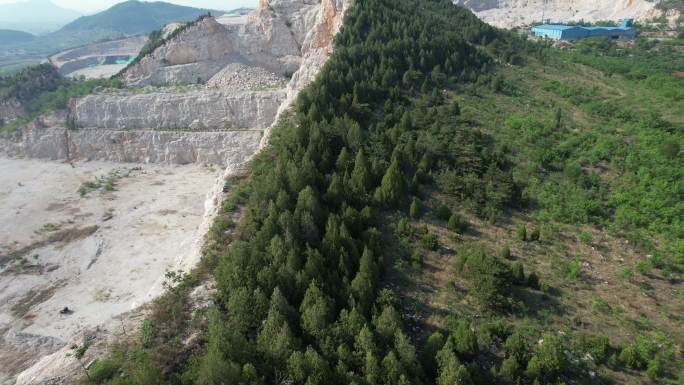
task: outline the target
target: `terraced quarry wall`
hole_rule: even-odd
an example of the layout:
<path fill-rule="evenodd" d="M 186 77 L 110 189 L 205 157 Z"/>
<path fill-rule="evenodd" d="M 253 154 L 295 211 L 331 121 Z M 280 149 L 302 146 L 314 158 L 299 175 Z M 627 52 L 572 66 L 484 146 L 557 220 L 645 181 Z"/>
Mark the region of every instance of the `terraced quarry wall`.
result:
<path fill-rule="evenodd" d="M 87 128 L 130 129 L 177 129 L 194 131 L 227 129 L 234 130 L 261 130 L 271 125 L 286 94 L 283 90 L 252 92 L 253 91 L 228 92 L 217 90 L 202 90 L 183 93 L 155 93 L 126 95 L 91 95 L 76 101 L 71 108 L 71 112 L 77 126 Z"/>

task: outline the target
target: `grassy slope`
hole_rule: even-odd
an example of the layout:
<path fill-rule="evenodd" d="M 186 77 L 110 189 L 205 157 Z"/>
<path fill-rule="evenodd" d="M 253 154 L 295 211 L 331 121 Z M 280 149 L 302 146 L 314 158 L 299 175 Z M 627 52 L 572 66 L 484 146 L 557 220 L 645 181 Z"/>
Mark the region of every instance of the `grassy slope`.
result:
<path fill-rule="evenodd" d="M 650 258 L 653 247 L 640 247 L 620 236 L 621 230 L 607 221 L 597 224 L 563 222 L 544 214 L 544 203 L 519 211 L 508 211 L 494 223 L 460 210 L 470 223 L 469 229 L 462 237 L 449 230 L 446 223 L 436 218 L 435 209 L 442 202 L 459 209 L 463 204 L 451 197 L 430 189 L 424 196 L 424 213 L 421 219 L 412 221 L 416 228 L 426 222 L 431 233 L 437 234 L 441 245 L 438 251 L 424 251 L 424 267 L 410 266 L 410 261 L 399 259 L 393 261 L 389 284 L 401 291 L 408 309 L 415 311 L 414 323 L 418 336 L 424 339 L 431 331 L 448 329 L 453 317 L 473 319 L 481 327 L 501 315 L 483 314 L 468 291 L 468 282 L 452 270 L 456 257 L 475 245 L 497 254 L 504 246 L 511 249 L 510 261 L 522 261 L 527 272 L 535 271 L 550 289 L 545 291 L 515 290 L 513 297 L 521 305 L 503 317 L 518 329 L 539 335 L 543 331 L 563 331 L 570 335 L 606 335 L 614 345 L 629 344 L 638 335 L 670 341 L 679 361 L 684 343 L 684 293 L 679 275 L 652 268 Z M 532 140 L 521 139 L 521 133 L 511 128 L 511 117 L 530 117 L 553 126 L 556 108 L 561 108 L 563 125 L 567 131 L 553 146 L 561 147 L 565 143 L 599 142 L 596 137 L 619 138 L 627 148 L 640 140 L 639 133 L 623 131 L 625 123 L 598 117 L 570 100 L 553 92 L 553 82 L 595 90 L 591 99 L 616 102 L 639 114 L 656 111 L 680 129 L 678 137 L 681 143 L 681 129 L 684 119 L 682 99 L 664 97 L 661 89 L 652 87 L 648 82 L 604 73 L 588 66 L 573 63 L 572 54 L 550 51 L 557 58 L 546 64 L 533 60 L 524 66 L 499 68 L 498 72 L 508 86 L 509 92 L 493 92 L 482 87 L 473 92 L 456 92 L 452 97 L 462 105 L 462 121 L 478 127 L 501 143 L 511 143 L 519 177 L 552 178 L 553 171 L 536 172 L 536 166 L 530 155 L 535 146 Z M 606 382 L 637 384 L 650 381 L 643 372 L 599 366 L 598 371 Z M 617 185 L 622 174 L 609 159 L 583 164 L 584 169 L 595 171 L 606 185 Z M 540 242 L 519 241 L 515 231 L 522 225 L 530 229 L 541 229 Z M 570 158 L 584 158 L 594 148 L 590 145 L 586 150 L 576 150 Z M 651 233 L 653 238 L 639 233 L 657 246 L 663 246 L 662 236 Z M 496 354 L 500 351 L 495 342 L 488 347 Z M 670 375 L 676 378 L 678 364 Z"/>

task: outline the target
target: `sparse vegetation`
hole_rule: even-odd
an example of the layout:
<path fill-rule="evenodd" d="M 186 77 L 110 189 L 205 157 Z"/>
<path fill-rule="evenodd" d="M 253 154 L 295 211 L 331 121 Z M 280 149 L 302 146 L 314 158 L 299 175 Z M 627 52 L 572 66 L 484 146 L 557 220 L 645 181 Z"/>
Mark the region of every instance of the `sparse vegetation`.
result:
<path fill-rule="evenodd" d="M 111 192 L 115 190 L 115 187 L 118 181 L 123 178 L 128 177 L 134 169 L 118 169 L 110 172 L 106 175 L 99 176 L 94 179 L 82 183 L 78 191 L 81 197 L 86 197 L 90 193 L 94 191 L 107 192 Z"/>

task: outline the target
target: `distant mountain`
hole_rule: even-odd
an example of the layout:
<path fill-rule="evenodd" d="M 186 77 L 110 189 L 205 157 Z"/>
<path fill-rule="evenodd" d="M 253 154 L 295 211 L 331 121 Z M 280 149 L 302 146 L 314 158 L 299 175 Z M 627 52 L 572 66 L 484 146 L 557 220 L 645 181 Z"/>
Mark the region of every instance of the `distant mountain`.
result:
<path fill-rule="evenodd" d="M 6 43 L 0 42 L 0 66 L 29 60 L 35 62 L 47 56 L 63 50 L 95 42 L 111 40 L 133 35 L 146 35 L 155 30 L 160 29 L 168 23 L 194 20 L 198 17 L 209 12 L 216 15 L 221 15 L 225 11 L 210 10 L 176 5 L 163 2 L 143 2 L 135 0 L 130 0 L 113 6 L 106 10 L 93 15 L 84 16 L 70 22 L 57 31 L 39 36 L 31 41 L 20 43 Z M 31 0 L 25 4 L 44 4 L 46 8 L 52 6 L 49 0 Z M 7 12 L 14 15 L 15 10 L 8 11 L 0 9 L 0 19 L 6 16 Z M 35 11 L 38 16 L 43 14 Z M 22 30 L 18 28 L 8 28 Z"/>
<path fill-rule="evenodd" d="M 59 35 L 97 32 L 97 34 L 108 33 L 114 35 L 129 35 L 146 34 L 158 29 L 171 22 L 188 21 L 196 19 L 200 15 L 205 14 L 212 10 L 183 6 L 162 2 L 143 2 L 136 0 L 131 0 L 115 5 L 104 11 L 94 15 L 81 17 L 65 26 L 54 34 Z M 217 14 L 222 11 L 212 11 Z"/>
<path fill-rule="evenodd" d="M 54 31 L 81 16 L 78 12 L 68 9 L 62 8 L 56 5 L 50 0 L 23 0 L 16 3 L 4 4 L 0 4 L 0 28 L 30 32 L 36 34 L 45 33 Z"/>
<path fill-rule="evenodd" d="M 36 37 L 29 33 L 21 31 L 2 29 L 0 29 L 0 45 L 11 44 L 18 44 L 32 41 Z"/>

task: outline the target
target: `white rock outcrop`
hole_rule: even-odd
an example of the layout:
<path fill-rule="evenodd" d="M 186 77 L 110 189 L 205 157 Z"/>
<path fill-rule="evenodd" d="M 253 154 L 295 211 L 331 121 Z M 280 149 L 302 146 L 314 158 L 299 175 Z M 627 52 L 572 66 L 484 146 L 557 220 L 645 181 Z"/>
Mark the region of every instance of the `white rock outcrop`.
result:
<path fill-rule="evenodd" d="M 634 18 L 638 20 L 648 20 L 658 15 L 655 6 L 658 1 L 646 0 L 574 0 L 570 1 L 564 0 L 456 0 L 455 3 L 469 8 L 475 12 L 481 19 L 493 25 L 506 28 L 526 25 L 547 20 L 554 22 L 581 21 L 590 22 L 602 20 L 616 20 L 626 18 Z"/>

